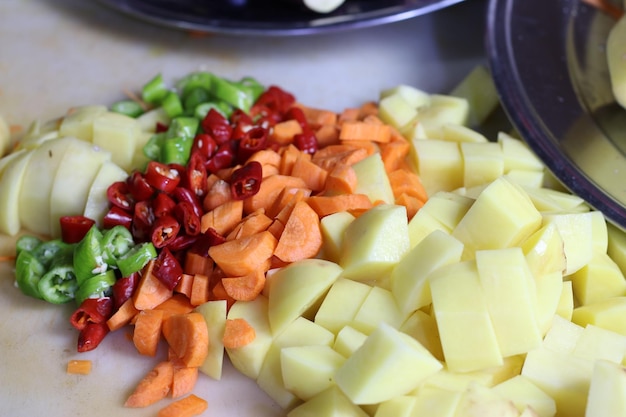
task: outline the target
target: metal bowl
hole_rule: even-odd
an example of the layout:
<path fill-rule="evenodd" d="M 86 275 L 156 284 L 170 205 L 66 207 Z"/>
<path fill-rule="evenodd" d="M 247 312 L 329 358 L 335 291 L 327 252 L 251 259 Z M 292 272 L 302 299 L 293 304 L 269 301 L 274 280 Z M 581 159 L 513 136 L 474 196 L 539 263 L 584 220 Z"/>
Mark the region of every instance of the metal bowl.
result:
<path fill-rule="evenodd" d="M 151 23 L 178 29 L 200 32 L 236 35 L 305 35 L 354 29 L 399 21 L 426 14 L 463 1 L 464 0 L 348 0 L 336 10 L 327 14 L 319 14 L 284 0 L 203 0 L 100 0 L 100 2 L 116 10 Z"/>
<path fill-rule="evenodd" d="M 491 0 L 488 8 L 486 46 L 490 68 L 504 108 L 516 129 L 559 180 L 571 191 L 585 199 L 592 207 L 603 212 L 609 221 L 622 228 L 626 228 L 626 111 L 616 104 L 611 89 L 605 53 L 606 39 L 615 21 L 578 0 Z"/>

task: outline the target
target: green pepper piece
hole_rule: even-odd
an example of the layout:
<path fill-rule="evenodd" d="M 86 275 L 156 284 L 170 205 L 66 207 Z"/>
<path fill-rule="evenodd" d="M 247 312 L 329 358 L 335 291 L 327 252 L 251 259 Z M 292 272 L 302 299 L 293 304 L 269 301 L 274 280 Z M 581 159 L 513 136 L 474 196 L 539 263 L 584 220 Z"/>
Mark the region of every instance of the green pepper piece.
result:
<path fill-rule="evenodd" d="M 88 279 L 79 286 L 75 294 L 75 300 L 77 305 L 81 305 L 84 300 L 88 298 L 99 298 L 105 296 L 109 293 L 111 288 L 116 283 L 116 276 L 114 270 L 109 270 L 101 274 L 96 275 Z"/>
<path fill-rule="evenodd" d="M 166 138 L 187 137 L 193 138 L 196 134 L 199 127 L 200 121 L 194 117 L 187 117 L 181 116 L 173 119 L 170 124 L 166 133 Z"/>
<path fill-rule="evenodd" d="M 163 143 L 166 137 L 166 132 L 157 133 L 153 134 L 144 146 L 143 151 L 144 155 L 151 160 L 159 160 Z"/>
<path fill-rule="evenodd" d="M 212 86 L 212 94 L 218 99 L 226 102 L 234 107 L 238 108 L 248 113 L 253 103 L 253 98 L 247 86 L 243 88 L 241 86 L 222 78 L 215 77 Z"/>
<path fill-rule="evenodd" d="M 35 236 L 27 235 L 22 235 L 16 242 L 16 256 L 22 251 L 26 251 L 30 252 L 32 251 L 43 242 L 41 239 Z"/>
<path fill-rule="evenodd" d="M 212 101 L 199 104 L 195 109 L 194 113 L 195 117 L 201 120 L 205 118 L 208 113 L 212 109 L 214 109 L 227 119 L 229 119 L 232 114 L 233 110 L 232 106 L 225 102 L 216 102 Z"/>
<path fill-rule="evenodd" d="M 42 298 L 38 288 L 39 281 L 46 271 L 44 266 L 31 252 L 23 250 L 17 255 L 15 268 L 16 282 L 22 293 L 28 296 L 40 299 Z"/>
<path fill-rule="evenodd" d="M 251 96 L 253 102 L 256 102 L 262 93 L 266 90 L 265 86 L 260 83 L 252 77 L 244 77 L 236 84 L 240 87 L 247 90 Z"/>
<path fill-rule="evenodd" d="M 199 105 L 207 102 L 211 100 L 211 96 L 208 90 L 202 87 L 198 87 L 191 90 L 186 96 L 184 102 L 184 106 L 186 113 L 192 115 L 195 108 Z"/>
<path fill-rule="evenodd" d="M 58 239 L 53 239 L 55 240 L 46 241 L 37 246 L 32 252 L 35 257 L 41 262 L 45 269 L 51 268 L 50 267 L 55 258 L 71 256 L 73 252 L 75 245 L 66 243 Z"/>
<path fill-rule="evenodd" d="M 200 71 L 189 74 L 178 81 L 176 84 L 177 89 L 182 92 L 181 93 L 184 100 L 190 92 L 196 88 L 202 88 L 208 91 L 210 91 L 212 80 L 214 77 L 211 73 L 204 71 Z"/>
<path fill-rule="evenodd" d="M 40 294 L 44 300 L 54 304 L 62 304 L 74 299 L 78 286 L 77 280 L 74 271 L 74 267 L 70 264 L 65 263 L 59 264 L 55 264 L 40 279 L 37 286 Z"/>
<path fill-rule="evenodd" d="M 103 238 L 102 232 L 94 225 L 89 230 L 83 239 L 77 243 L 74 251 L 73 264 L 77 280 L 79 286 L 90 277 L 105 272 L 109 266 L 103 261 L 103 251 L 101 242 Z"/>
<path fill-rule="evenodd" d="M 174 164 L 186 165 L 190 157 L 191 151 L 193 144 L 193 137 L 184 136 L 186 137 L 175 137 L 166 139 L 163 144 L 159 161 L 165 164 L 175 163 Z"/>
<path fill-rule="evenodd" d="M 182 114 L 184 109 L 180 99 L 177 93 L 170 91 L 164 98 L 161 104 L 163 109 L 170 118 L 176 117 Z"/>
<path fill-rule="evenodd" d="M 130 117 L 135 118 L 143 114 L 144 110 L 141 105 L 137 102 L 133 100 L 123 100 L 115 102 L 111 105 L 110 110 L 113 112 L 125 115 Z"/>
<path fill-rule="evenodd" d="M 131 232 L 125 227 L 121 225 L 117 225 L 112 228 L 104 232 L 101 244 L 103 255 L 103 259 L 110 267 L 117 267 L 117 259 L 129 251 L 135 244 Z"/>
<path fill-rule="evenodd" d="M 142 99 L 146 102 L 152 104 L 159 104 L 165 97 L 169 91 L 166 86 L 163 80 L 162 74 L 158 74 L 145 84 L 142 89 Z"/>
<path fill-rule="evenodd" d="M 150 242 L 144 242 L 136 245 L 125 254 L 120 257 L 117 262 L 122 277 L 128 277 L 133 273 L 139 271 L 152 259 L 157 257 L 156 247 Z"/>

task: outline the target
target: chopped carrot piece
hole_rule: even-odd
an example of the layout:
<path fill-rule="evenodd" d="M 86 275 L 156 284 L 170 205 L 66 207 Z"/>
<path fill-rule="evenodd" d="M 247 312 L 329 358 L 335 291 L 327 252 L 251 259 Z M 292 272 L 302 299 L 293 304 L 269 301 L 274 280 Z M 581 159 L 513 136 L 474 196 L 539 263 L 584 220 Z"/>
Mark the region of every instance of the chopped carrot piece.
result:
<path fill-rule="evenodd" d="M 151 309 L 162 303 L 173 295 L 173 290 L 168 289 L 166 285 L 159 280 L 153 273 L 154 260 L 151 260 L 142 271 L 142 276 L 134 293 L 133 298 L 134 305 L 137 310 L 142 310 Z"/>
<path fill-rule="evenodd" d="M 235 300 L 240 301 L 252 301 L 260 294 L 264 287 L 266 279 L 264 271 L 256 271 L 241 277 L 223 278 L 221 281 L 227 294 Z"/>
<path fill-rule="evenodd" d="M 424 201 L 421 200 L 414 196 L 404 193 L 397 197 L 395 201 L 396 204 L 405 206 L 407 210 L 407 217 L 410 221 L 420 208 L 424 206 Z"/>
<path fill-rule="evenodd" d="M 196 274 L 193 279 L 192 290 L 190 301 L 191 305 L 196 306 L 203 304 L 209 300 L 209 276 L 201 274 Z"/>
<path fill-rule="evenodd" d="M 342 144 L 340 145 L 332 145 L 317 152 L 313 156 L 312 161 L 326 170 L 330 172 L 338 164 L 352 165 L 364 159 L 368 156 L 368 151 L 363 147 Z"/>
<path fill-rule="evenodd" d="M 298 121 L 294 119 L 283 121 L 278 123 L 273 126 L 270 132 L 269 137 L 270 142 L 275 143 L 279 145 L 287 145 L 293 142 L 294 136 L 302 133 L 302 128 Z"/>
<path fill-rule="evenodd" d="M 212 287 L 213 300 L 225 300 L 227 304 L 227 309 L 229 309 L 235 301 L 226 291 L 221 279 Z"/>
<path fill-rule="evenodd" d="M 341 124 L 345 122 L 352 122 L 360 120 L 360 109 L 358 108 L 345 108 L 339 115 L 338 119 L 338 123 Z"/>
<path fill-rule="evenodd" d="M 175 362 L 171 392 L 172 398 L 179 398 L 192 392 L 193 388 L 194 388 L 198 378 L 198 367 L 188 367 L 181 364 L 181 366 L 177 366 Z"/>
<path fill-rule="evenodd" d="M 187 273 L 183 273 L 180 279 L 174 289 L 175 294 L 176 293 L 185 295 L 186 297 L 190 297 L 192 288 L 193 280 L 193 274 Z M 189 251 L 186 255 L 187 259 L 191 253 Z M 186 269 L 188 267 L 185 267 L 185 271 Z"/>
<path fill-rule="evenodd" d="M 120 307 L 107 321 L 107 325 L 111 331 L 117 330 L 130 323 L 139 312 L 139 310 L 135 308 L 132 298 L 128 298 Z"/>
<path fill-rule="evenodd" d="M 69 360 L 67 366 L 67 370 L 65 371 L 69 374 L 74 374 L 87 375 L 91 372 L 92 368 L 92 360 Z"/>
<path fill-rule="evenodd" d="M 411 171 L 402 169 L 398 169 L 388 174 L 389 181 L 395 198 L 397 198 L 401 195 L 404 194 L 418 198 L 421 202 L 426 202 L 428 198 L 426 191 L 418 175 Z"/>
<path fill-rule="evenodd" d="M 255 195 L 244 200 L 244 213 L 249 214 L 258 210 L 263 209 L 268 210 L 284 188 L 306 188 L 306 184 L 301 178 L 285 175 L 273 175 L 262 180 L 259 190 Z"/>
<path fill-rule="evenodd" d="M 341 163 L 337 163 L 327 177 L 326 180 L 323 193 L 324 195 L 353 194 L 357 186 L 358 179 L 355 170 L 349 165 Z"/>
<path fill-rule="evenodd" d="M 188 367 L 200 367 L 208 354 L 209 339 L 207 325 L 202 315 L 196 311 L 184 314 L 176 314 L 169 317 L 163 322 L 163 334 L 168 344 L 179 359 Z"/>
<path fill-rule="evenodd" d="M 183 314 L 191 312 L 196 307 L 191 304 L 189 297 L 183 294 L 174 294 L 174 295 L 160 304 L 153 309 L 160 310 L 164 312 L 164 320 L 168 317 L 174 314 Z"/>
<path fill-rule="evenodd" d="M 278 174 L 281 160 L 281 155 L 270 149 L 266 149 L 255 152 L 252 156 L 250 156 L 246 162 L 256 161 L 260 163 L 262 167 L 262 177 L 264 178 L 270 175 Z"/>
<path fill-rule="evenodd" d="M 161 409 L 158 413 L 158 417 L 193 417 L 202 414 L 208 407 L 208 403 L 203 399 L 193 394 L 176 401 Z"/>
<path fill-rule="evenodd" d="M 328 172 L 318 165 L 314 164 L 311 160 L 310 155 L 301 152 L 293 165 L 291 174 L 292 176 L 301 178 L 305 183 L 307 188 L 308 188 L 315 192 L 322 190 L 325 184 Z"/>
<path fill-rule="evenodd" d="M 174 367 L 171 361 L 162 361 L 155 366 L 138 384 L 133 392 L 126 401 L 124 405 L 133 408 L 146 407 L 155 403 L 166 397 L 170 391 L 173 377 Z"/>
<path fill-rule="evenodd" d="M 300 108 L 305 116 L 307 122 L 311 125 L 334 125 L 338 122 L 338 117 L 337 113 L 329 110 L 316 108 L 307 106 L 297 102 L 296 106 Z"/>
<path fill-rule="evenodd" d="M 209 254 L 220 268 L 228 275 L 233 276 L 243 276 L 259 269 L 263 269 L 269 267 L 268 263 L 276 247 L 277 243 L 276 238 L 269 231 L 264 231 L 256 234 L 238 239 L 227 241 L 221 244 L 213 246 L 209 248 Z"/>
<path fill-rule="evenodd" d="M 379 113 L 379 109 L 377 103 L 373 101 L 369 101 L 362 104 L 359 109 L 359 119 L 364 119 L 368 116 L 373 115 L 377 116 Z"/>
<path fill-rule="evenodd" d="M 133 343 L 140 354 L 155 357 L 160 339 L 164 313 L 162 310 L 144 310 L 139 312 L 136 317 L 133 333 Z"/>
<path fill-rule="evenodd" d="M 311 190 L 304 188 L 284 188 L 274 201 L 270 208 L 266 210 L 267 217 L 272 218 L 276 218 L 283 209 L 293 201 L 295 197 L 300 199 L 311 194 Z M 286 222 L 286 217 L 284 219 Z"/>
<path fill-rule="evenodd" d="M 315 131 L 315 135 L 317 139 L 318 145 L 321 148 L 331 145 L 339 143 L 339 130 L 337 125 L 331 124 L 323 124 Z"/>
<path fill-rule="evenodd" d="M 271 225 L 272 221 L 261 209 L 250 214 L 243 219 L 227 237 L 227 240 L 231 240 L 249 236 L 264 231 Z"/>
<path fill-rule="evenodd" d="M 313 196 L 308 198 L 307 202 L 317 215 L 321 218 L 334 213 L 348 211 L 348 212 L 368 210 L 374 206 L 368 196 L 364 194 L 339 194 L 332 196 Z"/>
<path fill-rule="evenodd" d="M 390 142 L 391 136 L 391 129 L 389 125 L 366 122 L 345 122 L 342 124 L 339 136 L 340 140 L 361 141 L 370 141 L 384 143 Z"/>
<path fill-rule="evenodd" d="M 235 349 L 243 347 L 254 341 L 256 337 L 256 333 L 253 327 L 243 318 L 237 318 L 235 319 L 227 319 L 225 325 L 223 340 L 222 339 L 224 347 L 230 349 Z"/>
<path fill-rule="evenodd" d="M 391 173 L 399 168 L 405 160 L 410 150 L 410 144 L 407 140 L 404 139 L 400 140 L 393 140 L 385 144 L 381 144 L 381 156 L 386 172 Z"/>
<path fill-rule="evenodd" d="M 279 166 L 279 170 L 280 174 L 286 176 L 291 175 L 291 171 L 296 160 L 301 151 L 292 144 L 284 148 L 281 157 L 281 161 Z"/>
<path fill-rule="evenodd" d="M 222 235 L 226 235 L 241 221 L 243 214 L 243 210 L 244 204 L 242 200 L 230 200 L 206 213 L 201 218 L 201 229 L 202 233 L 206 232 L 210 227 Z"/>
<path fill-rule="evenodd" d="M 375 153 L 380 152 L 380 148 L 378 143 L 373 141 L 367 140 L 342 140 L 342 143 L 346 145 L 364 150 L 367 156 L 371 155 Z"/>
<path fill-rule="evenodd" d="M 210 211 L 232 199 L 232 197 L 229 183 L 219 178 L 208 190 L 203 200 L 203 207 L 207 212 Z"/>
<path fill-rule="evenodd" d="M 314 257 L 319 251 L 322 245 L 322 236 L 319 217 L 309 204 L 304 201 L 299 201 L 295 205 L 286 223 L 275 250 L 274 255 L 283 261 L 290 262 Z"/>

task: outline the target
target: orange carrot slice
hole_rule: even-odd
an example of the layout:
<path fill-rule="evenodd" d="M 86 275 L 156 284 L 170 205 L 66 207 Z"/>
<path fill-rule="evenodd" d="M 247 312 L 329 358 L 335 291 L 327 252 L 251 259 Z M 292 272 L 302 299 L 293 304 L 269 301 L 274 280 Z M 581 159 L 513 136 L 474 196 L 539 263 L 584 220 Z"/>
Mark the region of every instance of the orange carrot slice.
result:
<path fill-rule="evenodd" d="M 224 347 L 228 349 L 235 349 L 243 347 L 254 341 L 256 337 L 256 333 L 253 327 L 243 318 L 237 318 L 235 319 L 227 319 L 225 325 L 223 340 L 222 339 Z"/>
<path fill-rule="evenodd" d="M 270 267 L 268 263 L 276 247 L 277 243 L 276 239 L 269 231 L 264 231 L 256 234 L 238 239 L 227 241 L 221 244 L 213 246 L 209 248 L 209 254 L 220 268 L 229 276 L 243 276 L 258 270 Z"/>
<path fill-rule="evenodd" d="M 264 287 L 266 279 L 264 272 L 259 270 L 245 276 L 240 277 L 224 278 L 221 281 L 227 294 L 235 300 L 242 301 L 252 301 L 260 294 Z"/>
<path fill-rule="evenodd" d="M 124 405 L 133 408 L 146 407 L 155 403 L 166 397 L 170 391 L 173 377 L 174 369 L 172 362 L 168 361 L 164 361 L 159 363 L 147 374 L 143 378 L 136 387 L 132 394 L 129 396 Z"/>
<path fill-rule="evenodd" d="M 176 401 L 161 409 L 158 413 L 158 417 L 193 417 L 202 414 L 208 407 L 208 403 L 203 399 L 193 394 Z"/>
<path fill-rule="evenodd" d="M 68 362 L 66 372 L 69 374 L 74 374 L 87 375 L 91 372 L 92 368 L 92 360 L 70 360 Z"/>
<path fill-rule="evenodd" d="M 315 211 L 305 201 L 299 201 L 294 207 L 277 244 L 274 255 L 283 261 L 290 262 L 314 257 L 319 251 L 322 245 L 322 236 L 319 217 Z"/>
<path fill-rule="evenodd" d="M 136 318 L 133 333 L 133 343 L 140 354 L 153 357 L 156 356 L 158 345 L 161 335 L 161 331 L 164 314 L 163 310 L 144 310 L 139 312 Z"/>
<path fill-rule="evenodd" d="M 208 349 L 209 341 L 207 325 L 202 315 L 196 312 L 191 312 L 184 314 L 176 314 L 169 317 L 163 322 L 163 334 L 168 344 L 172 350 L 185 365 L 189 367 L 199 367 L 204 361 L 208 353 Z"/>

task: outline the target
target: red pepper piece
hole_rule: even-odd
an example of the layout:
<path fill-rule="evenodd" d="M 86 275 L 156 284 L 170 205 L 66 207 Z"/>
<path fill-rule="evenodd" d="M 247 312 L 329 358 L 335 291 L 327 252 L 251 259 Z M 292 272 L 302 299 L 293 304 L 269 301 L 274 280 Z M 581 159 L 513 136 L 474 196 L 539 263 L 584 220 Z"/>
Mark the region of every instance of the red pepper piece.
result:
<path fill-rule="evenodd" d="M 302 133 L 294 135 L 294 145 L 300 150 L 306 153 L 310 154 L 314 154 L 318 149 L 318 143 L 317 139 L 314 134 L 309 128 Z"/>
<path fill-rule="evenodd" d="M 133 171 L 126 181 L 131 194 L 136 201 L 140 201 L 147 200 L 151 198 L 155 191 L 153 187 L 147 182 L 145 177 L 142 173 L 137 171 Z"/>
<path fill-rule="evenodd" d="M 155 129 L 155 133 L 161 133 L 166 132 L 169 128 L 169 126 L 160 122 L 157 122 L 156 125 Z"/>
<path fill-rule="evenodd" d="M 109 229 L 117 225 L 121 225 L 125 227 L 130 230 L 133 218 L 131 212 L 122 209 L 116 206 L 112 206 L 109 210 L 105 215 L 103 219 L 103 225 L 104 229 Z"/>
<path fill-rule="evenodd" d="M 110 330 L 106 322 L 102 323 L 97 323 L 89 322 L 80 332 L 78 339 L 77 346 L 77 352 L 86 352 L 95 349 L 109 332 Z"/>
<path fill-rule="evenodd" d="M 176 203 L 168 194 L 164 193 L 158 193 L 152 202 L 152 210 L 156 219 L 157 218 L 170 214 L 173 208 L 175 207 Z"/>
<path fill-rule="evenodd" d="M 231 139 L 235 140 L 239 140 L 244 136 L 247 131 L 254 127 L 254 123 L 251 117 L 241 109 L 235 109 L 231 115 L 230 122 L 233 127 L 231 135 Z"/>
<path fill-rule="evenodd" d="M 165 164 L 155 161 L 150 161 L 147 166 L 145 174 L 145 179 L 150 185 L 158 190 L 169 193 L 179 184 L 181 177 L 177 170 Z"/>
<path fill-rule="evenodd" d="M 290 107 L 286 112 L 284 118 L 286 120 L 296 120 L 301 127 L 304 132 L 310 129 L 305 115 L 303 111 L 300 107 Z"/>
<path fill-rule="evenodd" d="M 193 146 L 192 144 L 191 154 L 198 152 L 206 159 L 210 158 L 217 149 L 217 143 L 209 134 L 205 133 L 199 133 L 194 137 Z"/>
<path fill-rule="evenodd" d="M 195 213 L 194 208 L 192 204 L 186 201 L 182 201 L 177 203 L 173 210 L 173 213 L 176 219 L 182 226 L 184 230 L 187 235 L 194 236 L 199 234 L 201 230 L 201 221 L 199 216 Z"/>
<path fill-rule="evenodd" d="M 73 216 L 64 216 L 60 217 L 61 234 L 63 242 L 70 243 L 77 243 L 84 237 L 91 227 L 95 224 L 94 220 L 81 215 L 77 215 Z"/>
<path fill-rule="evenodd" d="M 130 192 L 128 185 L 125 181 L 117 181 L 110 185 L 107 190 L 107 198 L 110 203 L 114 206 L 118 207 L 125 210 L 132 210 L 135 203 Z"/>
<path fill-rule="evenodd" d="M 173 252 L 177 252 L 186 250 L 194 246 L 198 240 L 199 235 L 192 236 L 187 234 L 180 234 L 175 238 L 168 244 L 168 248 Z"/>
<path fill-rule="evenodd" d="M 134 237 L 137 241 L 144 241 L 150 239 L 151 235 L 152 225 L 154 224 L 155 218 L 150 201 L 140 201 L 135 206 L 131 230 Z"/>
<path fill-rule="evenodd" d="M 193 207 L 194 213 L 200 218 L 203 214 L 203 209 L 201 205 L 200 200 L 187 188 L 181 187 L 177 187 L 171 194 L 176 202 L 186 202 L 190 203 Z"/>
<path fill-rule="evenodd" d="M 70 322 L 75 329 L 82 330 L 86 327 L 88 323 L 103 323 L 111 317 L 113 310 L 113 300 L 109 297 L 102 297 L 98 298 L 86 298 L 81 304 L 73 313 L 70 317 Z"/>
<path fill-rule="evenodd" d="M 227 141 L 227 142 L 220 144 L 218 148 L 214 154 L 207 162 L 206 167 L 207 171 L 215 174 L 221 169 L 230 167 L 234 163 L 236 154 L 237 146 L 237 141 Z"/>
<path fill-rule="evenodd" d="M 264 127 L 258 126 L 247 131 L 239 142 L 239 146 L 237 152 L 238 162 L 245 163 L 251 155 L 259 151 L 267 148 L 268 140 L 267 138 L 268 132 Z"/>
<path fill-rule="evenodd" d="M 153 269 L 154 274 L 167 288 L 171 290 L 176 286 L 182 275 L 183 271 L 181 264 L 178 260 L 166 246 L 163 250 L 161 250 L 155 261 Z"/>
<path fill-rule="evenodd" d="M 283 115 L 295 102 L 295 97 L 290 93 L 277 86 L 272 85 L 260 95 L 255 104 L 256 105 L 263 105 Z"/>
<path fill-rule="evenodd" d="M 208 228 L 205 232 L 198 236 L 198 238 L 194 244 L 188 250 L 194 253 L 198 254 L 202 256 L 208 257 L 208 249 L 212 246 L 218 245 L 225 242 L 226 240 L 225 236 L 224 236 L 212 228 Z"/>
<path fill-rule="evenodd" d="M 236 170 L 232 173 L 230 181 L 231 194 L 234 200 L 242 200 L 256 194 L 260 189 L 262 178 L 262 165 L 257 161 L 251 161 L 242 167 Z"/>
<path fill-rule="evenodd" d="M 206 158 L 198 151 L 192 153 L 188 162 L 186 170 L 186 188 L 190 189 L 196 196 L 201 197 L 206 194 L 208 187 L 207 181 Z"/>
<path fill-rule="evenodd" d="M 226 142 L 231 139 L 232 128 L 229 121 L 219 112 L 212 108 L 201 122 L 202 129 L 214 139 L 218 145 Z"/>
<path fill-rule="evenodd" d="M 177 236 L 180 230 L 180 224 L 172 215 L 166 215 L 156 219 L 152 227 L 151 238 L 153 245 L 157 248 L 164 248 L 172 240 Z"/>
<path fill-rule="evenodd" d="M 124 302 L 131 298 L 140 279 L 140 272 L 138 271 L 133 273 L 126 277 L 119 278 L 112 287 L 112 292 L 113 306 L 114 312 L 118 310 Z"/>

